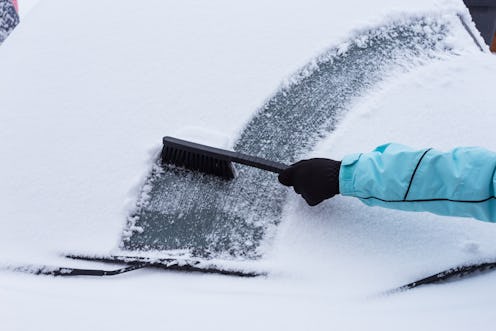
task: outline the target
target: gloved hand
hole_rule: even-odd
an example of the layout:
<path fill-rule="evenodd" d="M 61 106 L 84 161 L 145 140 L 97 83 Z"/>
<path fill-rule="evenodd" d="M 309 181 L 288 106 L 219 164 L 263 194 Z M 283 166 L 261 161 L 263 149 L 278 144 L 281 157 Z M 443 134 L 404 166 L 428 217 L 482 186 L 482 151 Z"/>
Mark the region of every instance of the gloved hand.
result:
<path fill-rule="evenodd" d="M 279 174 L 278 178 L 281 184 L 288 186 L 293 186 L 296 193 L 300 194 L 310 206 L 314 206 L 326 199 L 328 199 L 339 193 L 339 174 L 341 162 L 329 159 L 319 158 L 304 160 L 295 163 Z"/>

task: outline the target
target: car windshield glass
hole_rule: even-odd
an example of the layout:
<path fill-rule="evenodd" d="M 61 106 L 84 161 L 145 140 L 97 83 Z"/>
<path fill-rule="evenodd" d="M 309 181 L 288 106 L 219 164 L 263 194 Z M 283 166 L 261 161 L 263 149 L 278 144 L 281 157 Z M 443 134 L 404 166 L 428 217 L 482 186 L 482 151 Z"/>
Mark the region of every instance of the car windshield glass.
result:
<path fill-rule="evenodd" d="M 296 73 L 291 82 L 277 92 L 257 111 L 241 133 L 233 147 L 233 150 L 289 164 L 305 156 L 315 145 L 317 141 L 331 132 L 343 114 L 351 108 L 353 100 L 362 95 L 396 68 L 405 68 L 414 63 L 420 63 L 427 59 L 434 59 L 453 52 L 445 41 L 454 23 L 460 25 L 458 18 L 444 21 L 418 17 L 377 27 L 357 34 L 347 42 L 329 50 Z M 283 203 L 288 190 L 279 184 L 275 174 L 236 164 L 237 174 L 235 180 L 227 181 L 178 168 L 163 166 L 157 161 L 144 186 L 135 211 L 130 217 L 123 235 L 121 247 L 126 250 L 152 250 L 165 251 L 173 255 L 204 258 L 239 259 L 255 259 L 261 257 L 270 245 L 281 219 Z"/>

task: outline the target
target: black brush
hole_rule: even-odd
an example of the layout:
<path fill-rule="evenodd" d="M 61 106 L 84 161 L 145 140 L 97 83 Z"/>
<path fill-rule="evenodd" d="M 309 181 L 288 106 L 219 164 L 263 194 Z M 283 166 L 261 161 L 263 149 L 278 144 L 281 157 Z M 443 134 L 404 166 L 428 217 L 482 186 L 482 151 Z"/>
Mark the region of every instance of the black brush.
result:
<path fill-rule="evenodd" d="M 232 151 L 220 149 L 191 142 L 167 136 L 163 138 L 163 147 L 161 155 L 162 164 L 171 164 L 191 170 L 213 175 L 229 180 L 235 178 L 235 171 L 232 162 L 238 163 L 276 173 L 280 173 L 289 167 L 281 163 Z"/>

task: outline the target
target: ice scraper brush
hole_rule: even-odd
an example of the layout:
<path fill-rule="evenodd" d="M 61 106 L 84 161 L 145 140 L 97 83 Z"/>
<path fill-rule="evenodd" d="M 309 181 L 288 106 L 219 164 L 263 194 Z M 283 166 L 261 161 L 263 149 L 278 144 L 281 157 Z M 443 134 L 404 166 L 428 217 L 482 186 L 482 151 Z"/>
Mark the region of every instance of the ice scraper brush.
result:
<path fill-rule="evenodd" d="M 163 138 L 163 148 L 161 154 L 162 163 L 167 164 L 171 164 L 195 171 L 199 171 L 208 174 L 215 175 L 228 180 L 235 178 L 235 171 L 232 163 L 238 163 L 249 166 L 276 173 L 280 173 L 285 170 L 288 166 L 281 163 L 232 151 L 220 149 L 167 136 Z"/>

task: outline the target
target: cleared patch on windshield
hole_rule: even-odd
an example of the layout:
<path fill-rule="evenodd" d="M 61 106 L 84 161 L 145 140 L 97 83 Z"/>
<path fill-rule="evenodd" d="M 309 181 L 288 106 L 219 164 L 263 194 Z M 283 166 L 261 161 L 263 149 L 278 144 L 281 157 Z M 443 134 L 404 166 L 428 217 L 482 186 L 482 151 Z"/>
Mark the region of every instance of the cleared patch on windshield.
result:
<path fill-rule="evenodd" d="M 289 164 L 305 156 L 315 145 L 317 141 L 331 132 L 345 112 L 351 108 L 353 100 L 362 95 L 392 70 L 418 64 L 454 51 L 445 42 L 451 29 L 460 23 L 455 17 L 439 19 L 415 18 L 379 27 L 360 33 L 348 42 L 329 50 L 293 76 L 293 80 L 269 99 L 246 126 L 234 146 L 234 150 Z M 121 249 L 146 251 L 151 250 L 168 251 L 171 255 L 175 254 L 203 258 L 240 259 L 254 259 L 260 257 L 270 244 L 277 226 L 281 220 L 281 213 L 287 190 L 279 184 L 275 174 L 243 166 L 236 165 L 238 175 L 234 180 L 228 181 L 172 167 L 162 167 L 158 160 L 144 186 L 135 212 L 129 219 L 121 244 Z"/>

